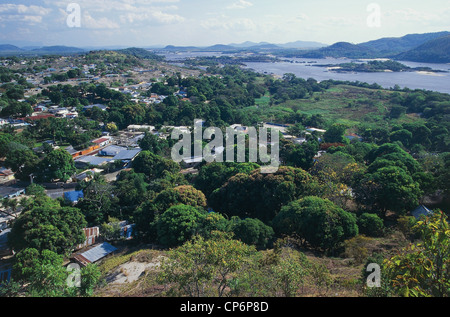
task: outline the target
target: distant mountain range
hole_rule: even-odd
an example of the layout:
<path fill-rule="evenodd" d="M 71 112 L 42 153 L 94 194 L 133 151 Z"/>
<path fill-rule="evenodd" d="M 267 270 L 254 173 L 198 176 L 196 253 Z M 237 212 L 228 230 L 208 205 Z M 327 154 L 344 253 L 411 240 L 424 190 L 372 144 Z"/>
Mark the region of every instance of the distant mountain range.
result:
<path fill-rule="evenodd" d="M 246 42 L 238 44 L 218 44 L 206 47 L 186 46 L 176 46 L 170 45 L 163 48 L 156 48 L 147 47 L 146 49 L 153 51 L 183 51 L 236 53 L 241 52 L 256 52 L 271 53 L 283 57 L 318 58 L 328 57 L 361 59 L 359 58 L 388 58 L 396 60 L 436 63 L 450 63 L 450 32 L 444 31 L 435 33 L 411 34 L 396 38 L 383 38 L 359 44 L 354 44 L 346 42 L 340 42 L 330 45 L 308 41 L 299 41 L 282 44 L 274 44 L 266 42 Z M 88 48 L 83 49 L 75 47 L 59 46 L 33 47 L 21 47 L 2 43 L 0 47 L 0 56 L 18 55 L 23 56 L 58 55 L 83 54 L 92 50 Z M 155 58 L 133 48 L 131 52 L 127 49 L 117 50 L 130 53 L 136 56 L 144 56 L 148 58 Z"/>
<path fill-rule="evenodd" d="M 222 44 L 218 44 L 211 46 L 205 47 L 185 46 L 177 46 L 169 45 L 162 49 L 168 51 L 189 51 L 218 52 L 246 51 L 276 50 L 293 49 L 304 49 L 304 50 L 321 48 L 327 46 L 327 44 L 317 42 L 299 41 L 282 44 L 274 44 L 266 42 L 262 42 L 258 43 L 248 41 L 243 43 L 238 44 L 234 43 L 226 45 Z"/>
<path fill-rule="evenodd" d="M 0 56 L 7 56 L 11 55 L 28 56 L 51 55 L 68 55 L 84 53 L 87 51 L 80 48 L 75 47 L 61 46 L 55 46 L 33 47 L 26 47 L 20 48 L 16 46 L 7 44 L 0 44 Z"/>
<path fill-rule="evenodd" d="M 292 57 L 315 58 L 335 57 L 336 58 L 389 58 L 399 60 L 403 60 L 421 62 L 425 62 L 446 63 L 450 62 L 449 56 L 450 52 L 448 43 L 450 32 L 436 32 L 438 33 L 412 34 L 397 38 L 384 38 L 368 42 L 358 44 L 354 44 L 346 42 L 340 42 L 323 48 L 301 52 L 286 52 L 284 56 Z"/>

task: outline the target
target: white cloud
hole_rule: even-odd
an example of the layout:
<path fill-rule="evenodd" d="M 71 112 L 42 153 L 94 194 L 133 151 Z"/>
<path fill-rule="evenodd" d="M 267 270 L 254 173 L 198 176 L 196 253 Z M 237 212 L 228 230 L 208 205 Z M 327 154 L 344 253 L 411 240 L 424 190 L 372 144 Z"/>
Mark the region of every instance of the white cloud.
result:
<path fill-rule="evenodd" d="M 105 17 L 98 18 L 94 18 L 88 13 L 90 12 L 86 12 L 83 14 L 83 18 L 82 27 L 90 29 L 118 29 L 120 28 L 119 24 L 113 21 L 112 21 Z"/>
<path fill-rule="evenodd" d="M 14 13 L 26 15 L 36 15 L 43 16 L 49 14 L 52 10 L 49 8 L 45 8 L 40 6 L 36 6 L 34 5 L 28 6 L 20 4 L 19 5 L 15 4 L 0 4 L 0 14 L 7 13 L 12 14 Z"/>
<path fill-rule="evenodd" d="M 33 25 L 37 24 L 42 23 L 44 17 L 48 15 L 52 11 L 50 8 L 46 8 L 39 6 L 32 5 L 28 6 L 20 4 L 0 4 L 0 22 L 20 22 L 29 24 Z"/>
<path fill-rule="evenodd" d="M 254 31 L 258 28 L 253 20 L 247 18 L 231 19 L 225 16 L 222 16 L 221 19 L 213 18 L 206 20 L 201 22 L 201 26 L 206 29 L 222 30 L 233 31 Z"/>
<path fill-rule="evenodd" d="M 151 9 L 143 12 L 131 12 L 121 15 L 120 16 L 120 21 L 125 24 L 126 23 L 135 24 L 141 22 L 146 22 L 150 24 L 169 24 L 183 22 L 185 19 L 181 16 L 176 14 L 172 14 L 166 13 L 159 9 Z"/>
<path fill-rule="evenodd" d="M 243 0 L 238 0 L 238 1 L 228 6 L 227 5 L 227 9 L 244 9 L 253 6 L 253 3 Z"/>

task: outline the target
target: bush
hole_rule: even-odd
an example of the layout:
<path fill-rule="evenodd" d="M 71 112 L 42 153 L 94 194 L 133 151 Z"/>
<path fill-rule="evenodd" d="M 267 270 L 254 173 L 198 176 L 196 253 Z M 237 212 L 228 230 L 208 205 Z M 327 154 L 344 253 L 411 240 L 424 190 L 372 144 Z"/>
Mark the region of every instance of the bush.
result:
<path fill-rule="evenodd" d="M 384 231 L 384 224 L 382 219 L 377 215 L 376 214 L 364 213 L 358 219 L 358 224 L 359 232 L 362 234 L 372 237 L 379 237 L 383 235 Z"/>
<path fill-rule="evenodd" d="M 272 241 L 274 235 L 274 231 L 271 227 L 266 225 L 261 221 L 257 219 L 247 218 L 243 220 L 237 219 L 234 224 L 232 229 L 236 239 L 241 241 L 246 244 L 251 245 L 255 245 L 257 248 L 262 249 L 266 248 Z"/>

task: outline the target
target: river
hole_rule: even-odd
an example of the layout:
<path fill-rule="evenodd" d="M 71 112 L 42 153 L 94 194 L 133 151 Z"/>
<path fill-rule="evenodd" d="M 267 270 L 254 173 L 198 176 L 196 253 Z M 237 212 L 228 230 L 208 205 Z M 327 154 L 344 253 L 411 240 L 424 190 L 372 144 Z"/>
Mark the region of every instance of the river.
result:
<path fill-rule="evenodd" d="M 283 58 L 283 62 L 270 63 L 266 62 L 255 62 L 245 63 L 247 68 L 252 69 L 257 72 L 282 76 L 287 73 L 294 73 L 297 77 L 306 79 L 313 78 L 318 81 L 328 80 L 357 81 L 363 82 L 371 84 L 376 83 L 385 88 L 392 88 L 396 85 L 402 88 L 418 89 L 422 89 L 446 93 L 450 93 L 450 64 L 440 64 L 420 63 L 404 61 L 399 62 L 412 68 L 421 67 L 428 67 L 435 70 L 447 71 L 441 73 L 419 72 L 414 71 L 408 72 L 385 72 L 373 73 L 361 72 L 341 73 L 329 70 L 325 67 L 318 67 L 313 65 L 323 64 L 324 65 L 332 65 L 350 62 L 354 60 L 348 59 L 341 59 L 331 58 L 321 59 Z M 185 52 L 177 54 L 171 53 L 164 55 L 168 61 L 175 61 L 190 57 L 203 56 L 215 56 L 228 55 L 217 52 Z"/>

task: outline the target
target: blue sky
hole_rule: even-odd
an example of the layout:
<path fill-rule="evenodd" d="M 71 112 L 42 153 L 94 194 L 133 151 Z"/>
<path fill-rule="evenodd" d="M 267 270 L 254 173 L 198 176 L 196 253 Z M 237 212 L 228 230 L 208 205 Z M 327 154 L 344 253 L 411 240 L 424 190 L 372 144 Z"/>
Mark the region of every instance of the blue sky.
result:
<path fill-rule="evenodd" d="M 322 0 L 127 0 L 0 0 L 0 43 L 9 43 L 17 45 L 65 45 L 82 47 L 91 46 L 138 46 L 143 47 L 157 45 L 192 45 L 203 46 L 217 44 L 241 43 L 245 41 L 283 43 L 300 40 L 307 41 L 315 41 L 330 44 L 340 41 L 359 43 L 383 37 L 397 37 L 412 33 L 423 33 L 441 31 L 450 31 L 450 0 L 436 0 L 418 1 L 414 0 L 376 1 L 346 0 L 340 1 Z M 80 10 L 80 27 L 69 27 L 67 7 L 70 3 L 78 3 Z M 373 2 L 380 8 L 381 21 L 380 27 L 368 27 L 367 18 L 374 12 L 366 10 Z"/>

